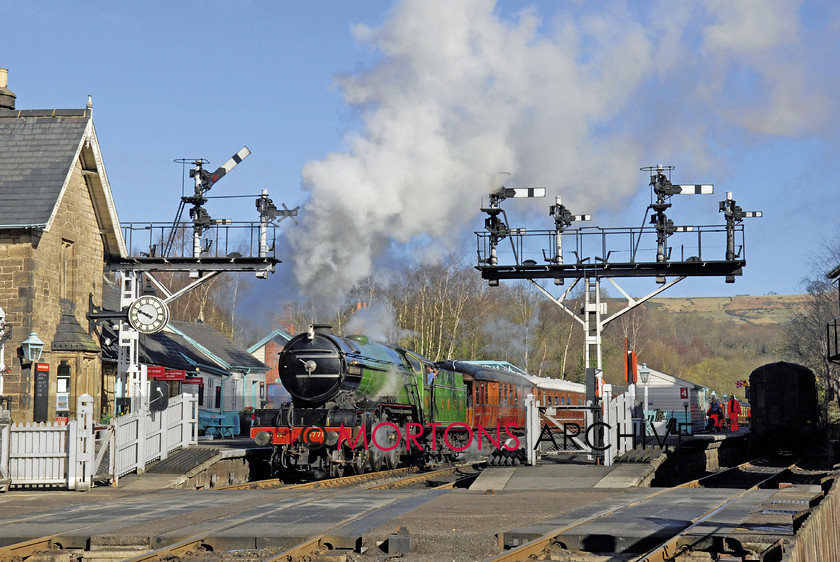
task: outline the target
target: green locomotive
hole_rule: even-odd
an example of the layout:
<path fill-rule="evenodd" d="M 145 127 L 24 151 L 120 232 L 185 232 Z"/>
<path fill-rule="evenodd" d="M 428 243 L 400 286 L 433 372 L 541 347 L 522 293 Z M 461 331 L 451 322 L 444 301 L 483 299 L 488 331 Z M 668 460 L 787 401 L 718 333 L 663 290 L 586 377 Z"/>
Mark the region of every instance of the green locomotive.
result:
<path fill-rule="evenodd" d="M 292 399 L 290 403 L 255 411 L 250 436 L 262 445 L 272 444 L 274 449 L 271 462 L 273 474 L 288 469 L 319 471 L 330 476 L 341 476 L 349 466 L 357 473 L 395 467 L 402 461 L 441 461 L 453 457 L 461 444 L 470 437 L 467 423 L 467 389 L 461 373 L 437 368 L 425 358 L 408 350 L 370 342 L 363 336 L 340 337 L 331 333 L 329 327 L 313 325 L 309 330 L 294 337 L 287 343 L 279 357 L 279 377 Z"/>

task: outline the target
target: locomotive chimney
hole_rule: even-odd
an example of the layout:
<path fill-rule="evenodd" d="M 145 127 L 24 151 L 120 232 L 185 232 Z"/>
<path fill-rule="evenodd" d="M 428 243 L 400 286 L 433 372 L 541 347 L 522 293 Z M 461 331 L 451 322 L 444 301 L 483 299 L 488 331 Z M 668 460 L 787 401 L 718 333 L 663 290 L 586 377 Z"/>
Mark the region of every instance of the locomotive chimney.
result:
<path fill-rule="evenodd" d="M 8 69 L 4 68 L 0 68 L 0 110 L 15 110 L 15 102 L 16 96 L 12 91 L 7 88 L 8 82 Z"/>

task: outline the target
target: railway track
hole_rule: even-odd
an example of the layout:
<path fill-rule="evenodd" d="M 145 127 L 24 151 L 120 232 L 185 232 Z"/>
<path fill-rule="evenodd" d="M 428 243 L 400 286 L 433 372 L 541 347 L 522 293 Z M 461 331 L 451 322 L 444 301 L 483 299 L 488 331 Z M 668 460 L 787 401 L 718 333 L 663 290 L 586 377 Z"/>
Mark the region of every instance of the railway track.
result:
<path fill-rule="evenodd" d="M 539 537 L 517 545 L 490 559 L 494 561 L 535 560 L 547 560 L 559 554 L 567 555 L 609 552 L 603 549 L 612 543 L 614 550 L 610 560 L 638 560 L 648 562 L 662 562 L 674 560 L 694 547 L 708 547 L 716 525 L 709 525 L 712 520 L 756 490 L 772 490 L 785 481 L 796 480 L 799 470 L 796 463 L 778 466 L 760 458 L 740 465 L 672 488 L 662 489 L 640 497 L 634 497 L 545 532 Z M 645 510 L 658 503 L 672 506 L 673 512 L 662 530 L 657 530 L 624 549 L 617 537 L 589 535 L 587 529 L 614 529 L 617 535 L 624 527 L 633 525 L 646 518 L 637 514 L 653 512 Z M 804 501 L 791 494 L 789 500 L 776 500 L 782 508 L 759 510 L 763 515 L 792 517 L 792 526 L 796 526 L 795 503 Z M 702 499 L 695 495 L 695 510 L 686 509 L 686 496 L 682 492 L 702 488 L 718 491 L 715 495 Z M 782 538 L 774 538 L 759 554 L 761 560 L 770 559 L 784 550 Z M 736 554 L 744 548 L 735 541 L 728 543 L 727 538 L 720 536 L 717 547 L 725 553 Z M 591 548 L 575 548 L 575 542 L 579 546 L 589 544 Z M 773 523 L 768 523 L 763 530 L 772 529 Z M 500 544 L 507 540 L 500 535 Z M 760 524 L 755 524 L 754 529 L 761 529 Z M 655 518 L 648 516 L 648 522 Z M 653 542 L 650 537 L 658 537 Z"/>
<path fill-rule="evenodd" d="M 468 473 L 481 462 L 474 462 L 421 473 L 416 467 L 412 467 L 299 484 L 285 485 L 275 479 L 237 486 L 226 486 L 215 490 L 281 488 L 291 490 L 325 489 L 326 495 L 321 494 L 291 504 L 296 509 L 305 508 L 307 504 L 322 502 L 332 496 L 348 489 L 383 490 L 415 486 L 430 481 L 448 480 L 432 488 L 425 486 L 417 492 L 455 487 L 460 483 L 475 478 L 478 472 Z M 266 507 L 251 515 L 238 516 L 233 522 L 229 518 L 223 523 L 217 524 L 188 537 L 152 550 L 126 551 L 123 559 L 136 561 L 177 559 L 187 555 L 196 560 L 208 551 L 207 538 L 260 520 L 289 508 L 290 504 L 285 503 L 277 507 Z M 66 544 L 66 537 L 85 531 L 87 527 L 82 526 L 54 535 L 41 537 L 6 546 L 0 548 L 0 561 L 21 561 L 38 553 L 69 549 L 79 549 L 79 544 Z M 316 536 L 309 538 L 280 555 L 279 560 L 296 558 L 301 553 L 312 552 L 326 546 L 334 547 L 325 531 Z M 343 519 L 328 531 L 370 514 L 363 512 L 350 519 Z M 21 519 L 21 522 L 36 522 L 44 515 L 35 515 Z M 275 548 L 269 554 L 261 555 L 259 559 L 273 559 Z M 149 516 L 148 512 L 142 512 L 133 517 Z M 130 522 L 132 516 L 121 518 Z M 129 500 L 128 505 L 141 501 Z"/>

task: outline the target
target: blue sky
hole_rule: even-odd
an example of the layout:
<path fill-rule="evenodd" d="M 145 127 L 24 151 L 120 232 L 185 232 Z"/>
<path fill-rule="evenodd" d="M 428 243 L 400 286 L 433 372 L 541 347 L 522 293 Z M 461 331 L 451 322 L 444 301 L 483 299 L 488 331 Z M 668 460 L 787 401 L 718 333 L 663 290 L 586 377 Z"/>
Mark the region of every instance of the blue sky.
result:
<path fill-rule="evenodd" d="M 744 210 L 762 210 L 765 218 L 747 220 L 747 268 L 733 285 L 716 278 L 683 281 L 662 296 L 797 293 L 824 241 L 837 235 L 838 188 L 838 49 L 840 6 L 830 1 L 587 2 L 462 0 L 270 2 L 1 2 L 0 67 L 9 68 L 9 85 L 20 109 L 83 107 L 93 95 L 94 120 L 121 221 L 172 221 L 178 204 L 185 172 L 173 159 L 205 157 L 214 168 L 246 144 L 253 154 L 211 191 L 210 195 L 255 194 L 266 188 L 276 204 L 302 205 L 299 227 L 289 226 L 281 270 L 264 290 L 276 292 L 278 283 L 297 283 L 317 296 L 344 291 L 355 282 L 406 256 L 432 261 L 453 250 L 473 259 L 474 231 L 483 227 L 480 205 L 500 170 L 511 172 L 506 185 L 544 185 L 576 213 L 590 213 L 602 227 L 639 226 L 650 198 L 647 176 L 638 168 L 655 164 L 674 165 L 673 183 L 715 183 L 717 194 L 675 201 L 672 216 L 677 224 L 719 224 L 718 203 L 730 190 Z M 550 229 L 549 200 L 505 202 L 513 226 Z M 213 217 L 254 220 L 253 199 L 209 203 Z M 640 296 L 656 286 L 631 283 L 631 291 Z"/>

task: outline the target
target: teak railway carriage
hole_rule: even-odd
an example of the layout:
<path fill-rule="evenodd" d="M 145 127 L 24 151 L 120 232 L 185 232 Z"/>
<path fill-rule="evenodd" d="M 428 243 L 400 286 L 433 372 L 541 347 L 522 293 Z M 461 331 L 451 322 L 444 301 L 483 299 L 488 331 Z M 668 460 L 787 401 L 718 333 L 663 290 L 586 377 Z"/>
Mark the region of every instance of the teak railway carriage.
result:
<path fill-rule="evenodd" d="M 584 385 L 567 381 L 534 376 L 520 371 L 507 370 L 489 366 L 497 362 L 448 361 L 435 364 L 441 368 L 461 372 L 467 388 L 468 403 L 466 423 L 473 427 L 495 427 L 498 422 L 503 428 L 507 423 L 519 428 L 526 426 L 524 401 L 527 395 L 533 394 L 542 406 L 556 409 L 563 406 L 579 406 L 584 404 L 585 394 Z M 569 411 L 558 417 L 565 421 L 582 423 L 584 416 L 582 411 Z"/>
<path fill-rule="evenodd" d="M 402 461 L 425 463 L 453 459 L 482 435 L 494 447 L 503 447 L 508 438 L 525 424 L 524 396 L 534 392 L 547 400 L 582 400 L 582 384 L 561 389 L 555 383 L 573 384 L 459 362 L 432 363 L 420 355 L 405 349 L 370 342 L 363 336 L 342 337 L 332 334 L 327 326 L 311 326 L 307 332 L 294 336 L 279 355 L 279 377 L 292 399 L 290 404 L 255 411 L 250 435 L 261 445 L 273 444 L 272 470 L 275 474 L 287 469 L 310 470 L 338 477 L 350 466 L 356 473 L 395 467 Z"/>

